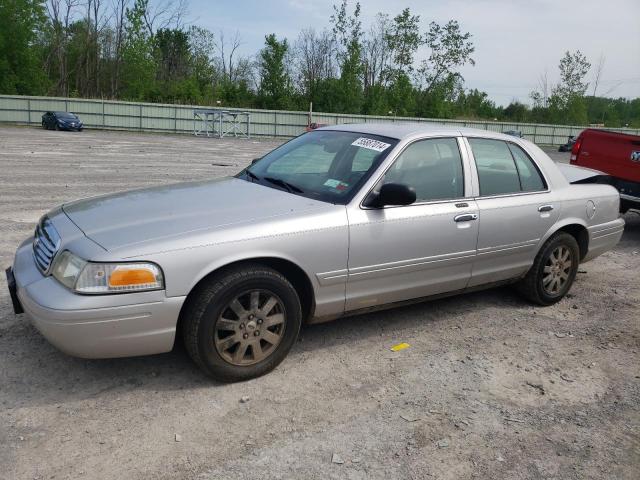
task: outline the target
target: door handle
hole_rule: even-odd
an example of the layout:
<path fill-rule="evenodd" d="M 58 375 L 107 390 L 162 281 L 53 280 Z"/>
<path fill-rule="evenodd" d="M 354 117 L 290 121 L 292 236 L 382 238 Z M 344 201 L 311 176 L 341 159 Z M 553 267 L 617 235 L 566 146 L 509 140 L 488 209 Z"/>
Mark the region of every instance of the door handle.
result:
<path fill-rule="evenodd" d="M 538 211 L 542 213 L 543 212 L 548 212 L 553 210 L 554 209 L 553 205 L 543 205 L 538 207 Z"/>
<path fill-rule="evenodd" d="M 468 221 L 477 220 L 478 217 L 477 214 L 473 214 L 468 213 L 466 214 L 455 215 L 454 220 L 456 222 L 464 222 Z"/>

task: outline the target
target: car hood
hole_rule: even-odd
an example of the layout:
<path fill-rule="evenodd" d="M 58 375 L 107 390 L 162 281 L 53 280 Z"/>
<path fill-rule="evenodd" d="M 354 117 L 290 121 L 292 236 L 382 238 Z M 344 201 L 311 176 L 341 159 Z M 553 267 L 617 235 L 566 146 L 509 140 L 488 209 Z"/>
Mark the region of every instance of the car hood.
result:
<path fill-rule="evenodd" d="M 61 207 L 71 221 L 88 237 L 108 251 L 175 237 L 182 237 L 190 233 L 217 229 L 227 226 L 263 221 L 268 218 L 297 214 L 303 211 L 327 208 L 330 204 L 231 177 L 213 180 L 175 184 L 100 196 L 65 204 Z"/>

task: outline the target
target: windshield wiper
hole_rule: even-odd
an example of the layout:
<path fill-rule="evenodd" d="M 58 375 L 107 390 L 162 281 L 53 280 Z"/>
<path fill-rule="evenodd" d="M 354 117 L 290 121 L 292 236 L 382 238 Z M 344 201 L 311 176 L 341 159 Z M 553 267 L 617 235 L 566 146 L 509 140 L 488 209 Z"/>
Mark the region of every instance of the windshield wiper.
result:
<path fill-rule="evenodd" d="M 268 177 L 263 177 L 263 179 L 273 184 L 283 187 L 291 193 L 305 193 L 302 189 L 290 183 L 278 178 Z"/>
<path fill-rule="evenodd" d="M 244 173 L 250 178 L 256 181 L 260 181 L 260 177 L 259 177 L 248 169 L 246 169 Z"/>

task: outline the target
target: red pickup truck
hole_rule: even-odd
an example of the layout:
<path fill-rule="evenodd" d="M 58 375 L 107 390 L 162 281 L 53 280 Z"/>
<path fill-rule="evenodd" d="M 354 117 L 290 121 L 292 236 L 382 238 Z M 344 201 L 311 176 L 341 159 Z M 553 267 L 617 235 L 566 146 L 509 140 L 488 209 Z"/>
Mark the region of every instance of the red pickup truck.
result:
<path fill-rule="evenodd" d="M 586 167 L 604 172 L 608 175 L 606 182 L 612 185 L 619 190 L 621 199 L 621 211 L 626 212 L 629 208 L 640 209 L 640 136 L 595 129 L 585 129 L 577 138 L 571 152 L 570 163 L 577 166 Z"/>

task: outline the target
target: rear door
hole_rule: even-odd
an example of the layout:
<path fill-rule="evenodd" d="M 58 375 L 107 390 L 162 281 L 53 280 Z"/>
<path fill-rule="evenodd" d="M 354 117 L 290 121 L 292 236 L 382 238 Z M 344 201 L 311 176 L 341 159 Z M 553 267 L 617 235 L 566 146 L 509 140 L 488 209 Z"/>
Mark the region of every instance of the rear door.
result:
<path fill-rule="evenodd" d="M 479 191 L 476 201 L 479 211 L 479 228 L 477 253 L 469 286 L 481 285 L 509 279 L 525 273 L 532 263 L 536 253 L 536 247 L 539 241 L 558 219 L 560 211 L 560 204 L 549 189 L 546 181 L 540 170 L 530 156 L 519 146 L 514 143 L 500 140 L 480 138 L 467 138 L 476 165 Z"/>

